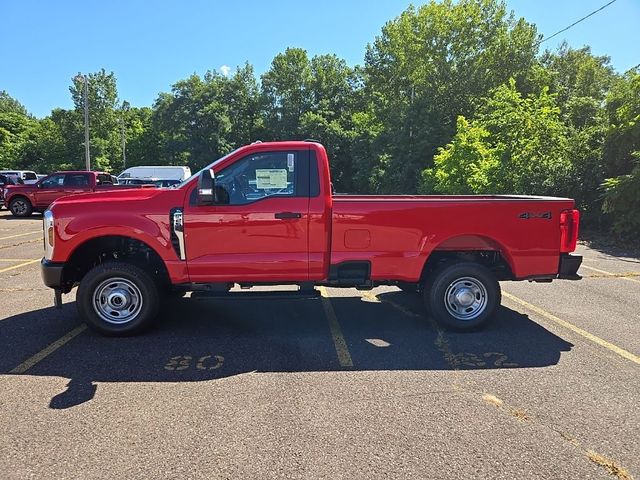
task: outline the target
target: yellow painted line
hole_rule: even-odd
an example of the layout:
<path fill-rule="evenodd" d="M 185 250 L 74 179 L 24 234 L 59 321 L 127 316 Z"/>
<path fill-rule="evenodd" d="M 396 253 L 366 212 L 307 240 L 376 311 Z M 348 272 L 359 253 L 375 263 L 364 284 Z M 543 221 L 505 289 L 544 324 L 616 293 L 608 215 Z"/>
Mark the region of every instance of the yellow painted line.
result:
<path fill-rule="evenodd" d="M 595 343 L 615 353 L 620 356 L 637 364 L 640 364 L 640 357 L 616 345 L 611 343 L 552 314 L 543 309 L 521 299 L 504 291 L 503 290 L 502 295 L 507 298 L 521 305 L 543 317 L 554 322 Z"/>
<path fill-rule="evenodd" d="M 0 237 L 0 240 L 4 240 L 18 237 L 30 235 L 35 234 L 37 233 L 42 234 L 42 230 L 37 230 L 39 231 L 34 231 L 25 233 L 17 234 L 4 237 Z"/>
<path fill-rule="evenodd" d="M 33 259 L 35 260 L 30 260 L 22 263 L 1 269 L 0 268 L 0 273 L 2 273 L 26 266 L 41 261 L 41 259 Z"/>
<path fill-rule="evenodd" d="M 87 328 L 85 324 L 82 324 L 49 345 L 10 371 L 9 373 L 16 374 L 20 374 L 24 373 L 52 353 L 67 343 L 81 333 Z"/>
<path fill-rule="evenodd" d="M 320 287 L 320 291 L 322 296 L 322 303 L 325 314 L 329 322 L 330 329 L 337 354 L 339 362 L 342 367 L 353 367 L 353 362 L 348 347 L 329 297 L 328 292 L 325 287 Z"/>
<path fill-rule="evenodd" d="M 23 262 L 31 260 L 29 259 L 25 259 L 7 258 L 0 258 L 0 262 L 9 262 L 13 263 L 18 262 Z"/>
<path fill-rule="evenodd" d="M 583 268 L 603 274 L 613 277 L 620 278 L 629 281 L 637 283 L 640 283 L 640 281 L 636 279 L 621 275 L 606 271 L 592 267 L 583 264 L 582 263 L 581 268 Z"/>

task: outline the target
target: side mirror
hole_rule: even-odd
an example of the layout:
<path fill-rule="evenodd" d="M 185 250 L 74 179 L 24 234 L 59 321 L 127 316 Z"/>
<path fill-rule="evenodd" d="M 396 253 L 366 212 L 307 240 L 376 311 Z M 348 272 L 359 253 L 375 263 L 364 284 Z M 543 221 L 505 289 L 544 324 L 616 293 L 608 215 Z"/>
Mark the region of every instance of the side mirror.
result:
<path fill-rule="evenodd" d="M 209 169 L 205 169 L 199 174 L 197 189 L 197 200 L 196 202 L 198 206 L 210 206 L 215 204 L 215 180 L 213 172 Z"/>
<path fill-rule="evenodd" d="M 36 186 L 36 188 L 42 188 L 42 184 L 41 183 L 37 183 Z"/>

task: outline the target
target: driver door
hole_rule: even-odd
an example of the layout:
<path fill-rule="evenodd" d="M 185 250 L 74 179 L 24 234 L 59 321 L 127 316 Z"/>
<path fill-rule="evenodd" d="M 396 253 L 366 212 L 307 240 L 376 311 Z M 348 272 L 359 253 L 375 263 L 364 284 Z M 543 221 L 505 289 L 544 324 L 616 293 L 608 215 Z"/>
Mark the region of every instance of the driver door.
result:
<path fill-rule="evenodd" d="M 53 174 L 41 181 L 34 193 L 36 201 L 36 206 L 40 208 L 46 208 L 55 200 L 64 194 L 64 188 L 65 174 Z"/>
<path fill-rule="evenodd" d="M 309 150 L 255 152 L 237 160 L 216 173 L 216 204 L 212 206 L 196 206 L 194 189 L 184 209 L 184 224 L 186 253 L 189 275 L 192 282 L 243 282 L 306 281 L 309 277 L 308 245 L 309 197 Z"/>

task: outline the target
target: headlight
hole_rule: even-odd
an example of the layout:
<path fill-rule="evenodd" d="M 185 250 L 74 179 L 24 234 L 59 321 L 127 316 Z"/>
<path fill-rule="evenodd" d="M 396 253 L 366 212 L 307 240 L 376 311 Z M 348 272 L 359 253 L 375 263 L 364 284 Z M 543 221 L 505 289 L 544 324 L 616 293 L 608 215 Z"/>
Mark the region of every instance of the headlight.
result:
<path fill-rule="evenodd" d="M 43 218 L 43 231 L 44 243 L 45 257 L 47 260 L 51 260 L 53 256 L 54 245 L 55 241 L 54 218 L 53 213 L 49 210 L 45 210 Z"/>

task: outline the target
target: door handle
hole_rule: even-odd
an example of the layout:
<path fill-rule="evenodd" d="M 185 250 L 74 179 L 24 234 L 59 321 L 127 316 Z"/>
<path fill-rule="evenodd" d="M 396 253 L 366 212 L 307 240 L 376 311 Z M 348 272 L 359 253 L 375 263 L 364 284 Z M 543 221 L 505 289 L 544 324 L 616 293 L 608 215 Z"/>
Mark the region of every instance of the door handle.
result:
<path fill-rule="evenodd" d="M 301 218 L 302 214 L 301 213 L 293 212 L 279 212 L 274 215 L 276 219 L 290 219 Z"/>

